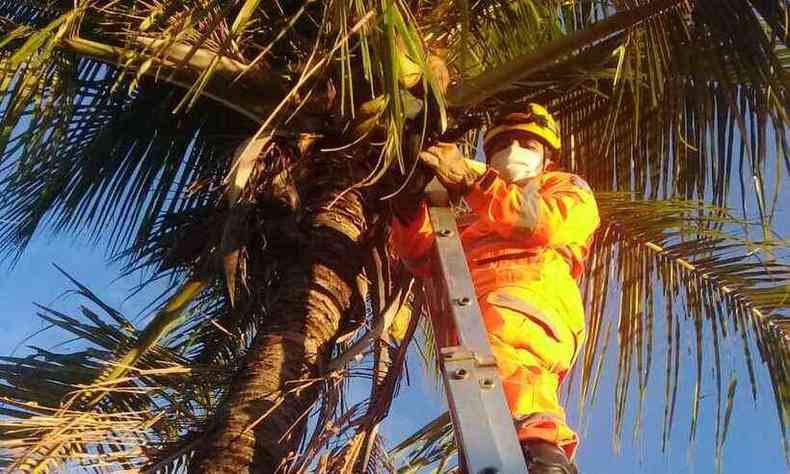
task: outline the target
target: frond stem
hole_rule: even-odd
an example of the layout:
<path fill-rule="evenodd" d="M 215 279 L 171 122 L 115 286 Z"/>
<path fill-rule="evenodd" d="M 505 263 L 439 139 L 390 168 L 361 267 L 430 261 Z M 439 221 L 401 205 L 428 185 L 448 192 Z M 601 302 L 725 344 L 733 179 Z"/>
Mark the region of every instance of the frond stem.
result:
<path fill-rule="evenodd" d="M 472 106 L 506 89 L 512 84 L 550 66 L 556 61 L 581 49 L 604 39 L 613 34 L 631 27 L 683 2 L 683 0 L 657 0 L 646 5 L 618 13 L 579 32 L 565 36 L 534 52 L 528 53 L 482 73 L 477 76 L 450 88 L 447 95 L 448 104 L 453 107 Z"/>
<path fill-rule="evenodd" d="M 251 100 L 250 84 L 244 84 L 248 87 L 242 88 L 244 93 L 234 92 L 236 88 L 228 87 L 221 87 L 218 83 L 216 87 L 207 88 L 202 91 L 203 95 L 240 114 L 258 123 L 262 123 L 269 114 L 271 108 L 269 103 L 275 101 L 270 98 L 259 97 Z M 76 54 L 121 67 L 128 67 L 127 61 L 136 56 L 135 52 L 129 49 L 105 44 L 79 37 L 73 37 L 62 40 L 60 44 L 62 49 Z M 203 57 L 197 54 L 187 63 L 190 67 L 186 69 L 182 69 L 166 75 L 164 80 L 185 89 L 189 89 L 194 85 L 190 79 L 193 74 L 200 74 Z M 240 74 L 244 69 L 244 65 L 228 58 L 223 64 L 229 74 L 233 73 Z M 163 68 L 174 69 L 175 65 L 165 59 L 156 59 L 157 64 Z M 160 71 L 155 68 L 149 68 L 144 74 L 154 77 L 160 77 Z M 172 59 L 177 59 L 182 52 L 176 48 Z M 175 47 L 171 46 L 169 50 Z"/>

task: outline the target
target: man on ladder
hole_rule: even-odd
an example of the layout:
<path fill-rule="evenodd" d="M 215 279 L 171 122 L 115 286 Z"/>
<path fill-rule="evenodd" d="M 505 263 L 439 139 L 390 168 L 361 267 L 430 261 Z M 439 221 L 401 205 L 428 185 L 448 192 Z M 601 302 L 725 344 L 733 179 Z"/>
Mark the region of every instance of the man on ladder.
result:
<path fill-rule="evenodd" d="M 527 462 L 530 474 L 577 474 L 572 461 L 578 441 L 577 436 L 568 426 L 558 398 L 559 386 L 572 366 L 584 340 L 584 312 L 578 282 L 582 274 L 592 235 L 600 222 L 592 190 L 581 178 L 573 174 L 553 170 L 560 147 L 558 128 L 552 116 L 541 105 L 529 104 L 526 111 L 507 115 L 494 123 L 483 138 L 487 167 L 482 175 L 471 166 L 454 144 L 439 143 L 421 152 L 419 157 L 449 191 L 462 195 L 474 214 L 474 221 L 461 231 L 461 239 L 505 394 Z M 392 225 L 392 243 L 412 273 L 430 278 L 430 257 L 435 237 L 421 190 L 398 200 Z"/>

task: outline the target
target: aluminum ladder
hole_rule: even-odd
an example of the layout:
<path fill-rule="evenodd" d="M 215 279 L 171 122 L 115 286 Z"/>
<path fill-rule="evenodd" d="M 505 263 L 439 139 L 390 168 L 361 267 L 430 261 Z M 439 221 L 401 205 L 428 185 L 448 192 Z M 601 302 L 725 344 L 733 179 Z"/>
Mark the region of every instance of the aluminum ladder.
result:
<path fill-rule="evenodd" d="M 428 283 L 429 304 L 448 403 L 454 428 L 461 472 L 465 474 L 527 474 L 527 467 L 517 437 L 511 413 L 508 408 L 495 360 L 488 339 L 473 283 L 461 242 L 458 229 L 447 191 L 435 178 L 426 189 L 428 198 L 430 219 L 436 236 L 433 278 Z M 448 333 L 442 334 L 436 328 L 451 326 Z"/>

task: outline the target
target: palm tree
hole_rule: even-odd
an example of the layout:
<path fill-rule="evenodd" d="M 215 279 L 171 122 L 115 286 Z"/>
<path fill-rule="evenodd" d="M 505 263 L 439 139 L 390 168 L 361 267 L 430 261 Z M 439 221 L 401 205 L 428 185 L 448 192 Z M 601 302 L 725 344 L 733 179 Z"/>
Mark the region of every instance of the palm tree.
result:
<path fill-rule="evenodd" d="M 42 349 L 0 365 L 1 463 L 24 471 L 45 472 L 72 462 L 94 470 L 134 469 L 200 472 L 385 472 L 393 469 L 378 432 L 402 376 L 408 347 L 421 328 L 422 292 L 386 248 L 389 204 L 412 173 L 420 144 L 438 138 L 474 141 L 476 130 L 494 115 L 533 101 L 546 103 L 561 121 L 566 167 L 585 176 L 598 192 L 603 218 L 585 287 L 589 308 L 589 342 L 578 369 L 583 401 L 595 396 L 600 364 L 612 328 L 605 305 L 617 304 L 618 381 L 616 389 L 618 437 L 634 376 L 642 396 L 650 375 L 656 293 L 664 293 L 667 303 L 666 427 L 672 424 L 678 369 L 689 364 L 679 357 L 682 328 L 694 329 L 698 381 L 703 356 L 714 356 L 719 392 L 721 443 L 731 414 L 732 383 L 725 390 L 718 357 L 721 337 L 738 334 L 753 382 L 752 336 L 770 373 L 783 434 L 790 404 L 787 310 L 790 304 L 783 244 L 771 230 L 782 178 L 790 169 L 786 131 L 788 100 L 787 4 L 768 0 L 518 1 L 299 0 L 278 2 L 209 0 L 0 0 L 0 104 L 3 156 L 0 236 L 4 252 L 13 261 L 38 232 L 75 232 L 108 249 L 127 269 L 170 284 L 150 322 L 141 330 L 77 281 L 77 290 L 93 304 L 76 317 L 43 307 L 39 316 L 85 342 L 78 352 L 56 353 Z M 410 440 L 422 443 L 412 462 L 444 462 L 450 443 L 426 458 L 424 445 L 446 441 L 448 429 L 441 419 Z M 371 379 L 370 400 L 349 407 L 345 399 L 349 379 L 362 376 Z M 388 338 L 389 324 L 400 315 L 408 323 L 400 342 Z M 728 209 L 740 177 L 741 211 Z M 767 164 L 775 164 L 775 186 L 764 177 Z M 370 367 L 357 364 L 364 355 L 372 356 Z"/>

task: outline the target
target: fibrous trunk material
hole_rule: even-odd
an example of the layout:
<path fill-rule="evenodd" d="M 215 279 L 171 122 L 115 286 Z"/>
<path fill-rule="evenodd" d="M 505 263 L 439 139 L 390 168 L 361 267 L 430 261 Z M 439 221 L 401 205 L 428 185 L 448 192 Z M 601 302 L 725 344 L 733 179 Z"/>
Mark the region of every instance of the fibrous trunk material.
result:
<path fill-rule="evenodd" d="M 281 255 L 286 263 L 281 268 L 276 299 L 267 307 L 258 332 L 217 416 L 217 425 L 209 431 L 206 442 L 197 450 L 190 467 L 190 473 L 275 473 L 282 468 L 289 455 L 296 451 L 303 434 L 308 411 L 319 395 L 321 368 L 326 361 L 341 324 L 354 299 L 354 282 L 362 267 L 363 253 L 361 249 L 368 221 L 362 193 L 355 190 L 341 194 L 344 189 L 336 184 L 327 186 L 311 183 L 304 200 L 305 217 L 299 220 L 304 239 L 298 255 Z M 328 169 L 319 178 L 326 180 Z"/>

